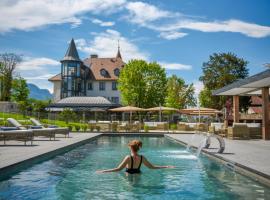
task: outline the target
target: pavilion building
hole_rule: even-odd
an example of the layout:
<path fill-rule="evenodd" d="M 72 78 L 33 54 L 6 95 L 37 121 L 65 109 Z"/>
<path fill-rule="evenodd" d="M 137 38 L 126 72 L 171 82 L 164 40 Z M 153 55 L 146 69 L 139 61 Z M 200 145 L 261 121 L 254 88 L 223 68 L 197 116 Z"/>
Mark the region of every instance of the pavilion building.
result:
<path fill-rule="evenodd" d="M 237 81 L 224 87 L 214 91 L 212 95 L 231 96 L 233 97 L 233 121 L 237 123 L 241 120 L 241 116 L 239 112 L 239 96 L 259 96 L 261 100 L 260 99 L 261 109 L 262 132 L 262 138 L 266 140 L 270 140 L 270 108 L 269 104 L 270 100 L 270 69 L 267 69 L 267 70 L 244 79 L 240 80 Z"/>

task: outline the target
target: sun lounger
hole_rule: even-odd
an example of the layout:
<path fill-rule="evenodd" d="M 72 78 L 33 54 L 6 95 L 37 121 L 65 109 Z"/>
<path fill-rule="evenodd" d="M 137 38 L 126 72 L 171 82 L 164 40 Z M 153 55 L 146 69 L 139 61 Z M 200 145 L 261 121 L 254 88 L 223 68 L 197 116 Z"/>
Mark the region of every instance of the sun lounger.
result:
<path fill-rule="evenodd" d="M 234 123 L 232 127 L 228 127 L 228 138 L 231 139 L 249 139 L 249 130 L 246 123 Z"/>
<path fill-rule="evenodd" d="M 9 127 L 1 127 L 0 130 L 0 140 L 4 141 L 4 145 L 6 145 L 6 141 L 11 140 L 23 141 L 25 146 L 26 144 L 27 143 L 25 142 L 30 141 L 32 146 L 33 142 L 33 132 L 30 130 L 18 130 L 4 129 L 7 128 L 11 128 Z"/>
<path fill-rule="evenodd" d="M 41 129 L 31 129 L 31 132 L 32 130 L 34 136 L 42 136 L 50 138 L 50 141 L 53 137 L 55 141 L 55 134 L 56 130 L 53 128 L 43 128 Z M 7 121 L 15 127 L 19 129 L 20 130 L 28 130 L 23 126 L 16 120 L 12 118 L 8 118 Z"/>
<path fill-rule="evenodd" d="M 64 137 L 69 137 L 69 129 L 67 128 L 63 128 L 55 126 L 49 126 L 49 128 L 51 128 L 55 129 L 55 134 L 61 134 L 66 136 Z M 39 121 L 33 118 L 30 118 L 30 120 L 35 126 L 30 127 L 33 129 L 46 129 Z"/>

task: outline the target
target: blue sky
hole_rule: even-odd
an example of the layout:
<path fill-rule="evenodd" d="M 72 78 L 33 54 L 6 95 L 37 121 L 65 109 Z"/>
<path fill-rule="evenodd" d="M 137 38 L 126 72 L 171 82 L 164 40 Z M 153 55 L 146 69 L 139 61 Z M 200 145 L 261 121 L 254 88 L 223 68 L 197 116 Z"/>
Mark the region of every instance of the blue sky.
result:
<path fill-rule="evenodd" d="M 248 66 L 251 75 L 266 69 L 262 64 L 270 62 L 270 4 L 269 0 L 217 0 L 154 0 L 150 1 L 106 0 L 38 0 L 0 0 L 0 52 L 13 52 L 22 55 L 24 59 L 16 73 L 42 88 L 46 88 L 52 91 L 52 84 L 46 79 L 60 72 L 60 61 L 63 57 L 70 41 L 74 37 L 81 59 L 85 58 L 92 54 L 96 53 L 101 57 L 112 57 L 116 55 L 117 47 L 117 41 L 119 40 L 122 55 L 125 61 L 135 58 L 140 58 L 149 61 L 157 61 L 165 68 L 168 76 L 175 74 L 182 77 L 189 83 L 194 83 L 198 92 L 203 86 L 198 80 L 201 73 L 202 63 L 207 61 L 210 55 L 216 52 L 232 52 L 250 62 Z"/>

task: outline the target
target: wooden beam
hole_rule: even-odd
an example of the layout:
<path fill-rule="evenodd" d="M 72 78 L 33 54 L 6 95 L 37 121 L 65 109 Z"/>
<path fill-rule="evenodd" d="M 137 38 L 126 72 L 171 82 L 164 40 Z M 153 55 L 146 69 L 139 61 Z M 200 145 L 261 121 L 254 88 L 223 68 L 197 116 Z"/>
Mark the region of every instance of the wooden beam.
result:
<path fill-rule="evenodd" d="M 265 87 L 263 88 L 262 89 L 262 129 L 263 139 L 266 140 L 270 140 L 270 129 L 269 112 L 269 87 Z"/>
<path fill-rule="evenodd" d="M 239 121 L 239 96 L 233 96 L 233 117 L 234 123 L 238 123 Z"/>

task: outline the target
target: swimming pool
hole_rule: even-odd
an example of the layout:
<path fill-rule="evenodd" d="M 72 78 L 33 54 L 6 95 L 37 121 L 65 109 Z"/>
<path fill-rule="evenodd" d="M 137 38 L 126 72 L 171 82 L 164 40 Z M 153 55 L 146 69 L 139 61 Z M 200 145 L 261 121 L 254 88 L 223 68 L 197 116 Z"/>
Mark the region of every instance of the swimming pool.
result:
<path fill-rule="evenodd" d="M 0 181 L 0 199 L 95 199 L 270 199 L 270 189 L 265 186 L 246 177 L 234 172 L 230 169 L 202 155 L 199 159 L 194 155 L 187 151 L 185 147 L 177 143 L 173 140 L 163 137 L 141 137 L 119 136 L 102 136 L 86 144 L 54 158 L 34 165 L 13 175 L 9 179 Z M 96 169 L 112 168 L 119 164 L 122 158 L 129 153 L 127 146 L 128 141 L 135 138 L 142 140 L 143 146 L 141 153 L 149 159 L 152 163 L 159 165 L 174 165 L 178 167 L 174 169 L 150 170 L 142 166 L 142 175 L 132 175 L 126 176 L 124 171 L 117 173 L 95 174 Z"/>

